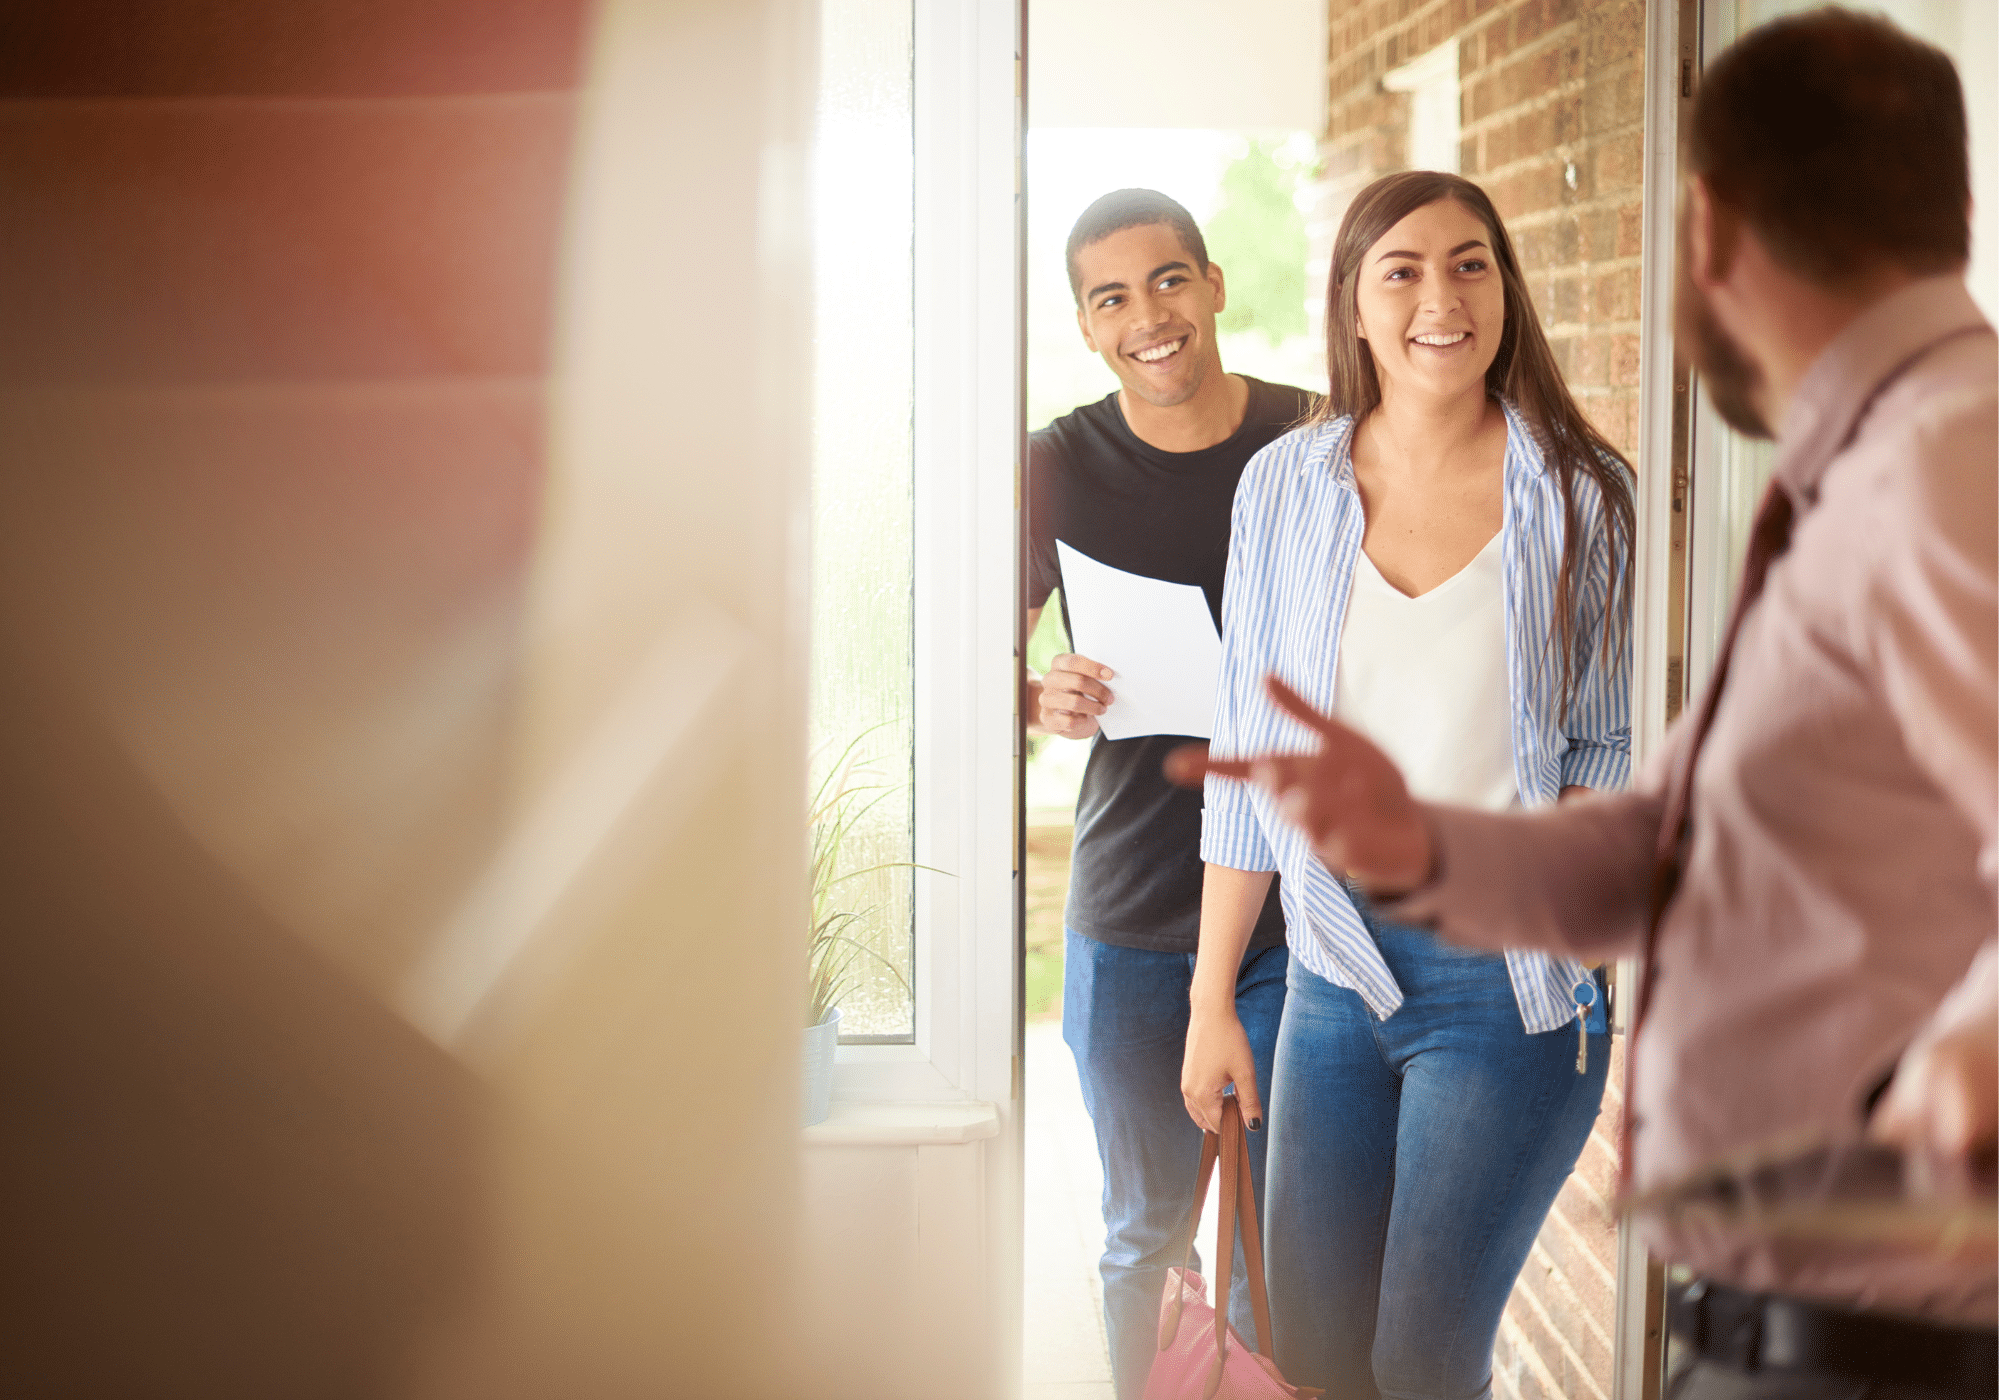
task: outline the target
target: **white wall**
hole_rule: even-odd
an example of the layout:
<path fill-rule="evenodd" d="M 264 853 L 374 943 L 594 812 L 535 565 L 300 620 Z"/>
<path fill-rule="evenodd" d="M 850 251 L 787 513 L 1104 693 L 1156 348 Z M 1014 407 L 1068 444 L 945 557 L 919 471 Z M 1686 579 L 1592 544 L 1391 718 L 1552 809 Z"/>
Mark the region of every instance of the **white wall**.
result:
<path fill-rule="evenodd" d="M 7 961 L 7 1055 L 54 1106 L 7 1156 L 10 1258 L 38 1280 L 32 1359 L 17 1309 L 0 1325 L 11 1380 L 32 1360 L 84 1394 L 772 1399 L 796 1394 L 799 1032 L 803 999 L 803 567 L 809 290 L 802 237 L 814 6 L 807 0 L 631 0 L 493 7 L 453 0 L 161 3 L 123 12 L 118 44 L 103 44 L 98 10 L 43 7 L 10 57 L 0 159 L 13 191 L 0 334 L 0 883 L 19 944 Z M 22 921 L 24 830 L 64 862 Z M 45 793 L 22 825 L 25 772 Z"/>
<path fill-rule="evenodd" d="M 1029 121 L 1036 127 L 1174 127 L 1218 129 L 1322 130 L 1325 111 L 1328 10 L 1325 0 L 1247 0 L 1223 6 L 1208 0 L 1037 0 L 1029 6 Z"/>

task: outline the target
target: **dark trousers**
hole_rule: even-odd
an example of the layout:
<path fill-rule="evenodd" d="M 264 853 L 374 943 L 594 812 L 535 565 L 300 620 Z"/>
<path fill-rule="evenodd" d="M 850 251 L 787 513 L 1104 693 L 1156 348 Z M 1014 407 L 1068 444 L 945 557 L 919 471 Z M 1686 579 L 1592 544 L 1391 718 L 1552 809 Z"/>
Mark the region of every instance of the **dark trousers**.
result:
<path fill-rule="evenodd" d="M 1678 1374 L 1667 1390 L 1667 1400 L 1962 1400 L 1972 1392 L 1950 1391 L 1834 1376 L 1785 1372 L 1744 1372 L 1727 1365 L 1702 1358 Z M 1990 1396 L 1999 1390 L 1998 1380 L 1983 1393 Z"/>
<path fill-rule="evenodd" d="M 1845 1309 L 1798 1297 L 1747 1292 L 1708 1279 L 1673 1288 L 1667 1309 L 1675 1356 L 1675 1375 L 1668 1389 L 1669 1400 L 1964 1400 L 1999 1393 L 1999 1342 L 1991 1331 Z"/>

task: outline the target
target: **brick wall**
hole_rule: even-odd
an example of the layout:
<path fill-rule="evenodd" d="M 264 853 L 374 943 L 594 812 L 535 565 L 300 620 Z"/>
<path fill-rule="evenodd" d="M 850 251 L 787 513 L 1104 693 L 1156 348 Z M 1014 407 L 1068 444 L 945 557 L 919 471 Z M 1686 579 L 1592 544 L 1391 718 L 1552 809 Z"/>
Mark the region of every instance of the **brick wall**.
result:
<path fill-rule="evenodd" d="M 1514 238 L 1538 313 L 1573 393 L 1603 433 L 1636 461 L 1644 0 L 1330 0 L 1329 106 L 1311 228 L 1321 316 L 1326 267 L 1339 220 L 1353 196 L 1375 177 L 1405 167 L 1409 97 L 1383 90 L 1382 74 L 1453 39 L 1459 45 L 1461 171 L 1487 188 Z M 1609 1091 L 1591 1140 L 1539 1236 L 1509 1304 L 1495 1350 L 1495 1394 L 1513 1400 L 1571 1397 L 1606 1400 L 1611 1390 L 1616 1232 L 1608 1209 L 1616 1175 L 1615 1136 L 1623 1071 L 1621 1043 L 1613 1050 Z"/>
<path fill-rule="evenodd" d="M 1615 1035 L 1603 1107 L 1573 1174 L 1564 1186 L 1531 1251 L 1506 1310 L 1494 1351 L 1494 1395 L 1512 1400 L 1555 1400 L 1556 1396 L 1608 1400 L 1612 1383 L 1616 1230 L 1609 1210 L 1617 1176 L 1616 1132 L 1622 1102 L 1623 1036 Z"/>
<path fill-rule="evenodd" d="M 1516 242 L 1533 299 L 1572 391 L 1606 437 L 1629 455 L 1637 442 L 1640 203 L 1642 176 L 1643 0 L 1331 0 L 1328 126 L 1321 147 L 1323 176 L 1311 216 L 1316 286 L 1322 290 L 1333 236 L 1351 197 L 1377 176 L 1404 168 L 1409 97 L 1382 90 L 1382 74 L 1454 38 L 1458 44 L 1461 93 L 1461 170 L 1489 191 Z"/>

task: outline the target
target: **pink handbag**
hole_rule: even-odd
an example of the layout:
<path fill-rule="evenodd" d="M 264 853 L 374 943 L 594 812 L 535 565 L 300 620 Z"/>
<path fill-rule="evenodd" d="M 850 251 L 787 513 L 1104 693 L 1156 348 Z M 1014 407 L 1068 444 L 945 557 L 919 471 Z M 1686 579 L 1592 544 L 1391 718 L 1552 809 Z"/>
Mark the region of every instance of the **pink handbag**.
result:
<path fill-rule="evenodd" d="M 1160 1315 L 1159 1346 L 1144 1391 L 1144 1400 L 1300 1400 L 1321 1395 L 1319 1390 L 1288 1384 L 1272 1359 L 1269 1310 L 1245 1134 L 1236 1098 L 1224 1097 L 1222 1134 L 1206 1133 L 1182 1265 L 1169 1269 Z M 1222 1165 L 1218 1242 L 1220 1313 L 1208 1303 L 1205 1280 L 1188 1267 L 1205 1197 L 1218 1155 Z M 1235 1235 L 1240 1228 L 1258 1341 L 1258 1352 L 1251 1352 L 1226 1321 L 1226 1302 L 1231 1288 Z"/>

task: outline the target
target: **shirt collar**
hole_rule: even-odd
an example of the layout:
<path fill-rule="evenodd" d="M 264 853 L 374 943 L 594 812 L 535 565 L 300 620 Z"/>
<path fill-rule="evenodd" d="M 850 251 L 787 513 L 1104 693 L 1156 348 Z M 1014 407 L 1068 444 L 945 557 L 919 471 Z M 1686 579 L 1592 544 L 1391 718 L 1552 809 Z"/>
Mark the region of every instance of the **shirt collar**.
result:
<path fill-rule="evenodd" d="M 1918 280 L 1875 303 L 1832 340 L 1803 376 L 1780 424 L 1774 473 L 1798 504 L 1807 505 L 1816 499 L 1818 487 L 1831 460 L 1846 445 L 1864 412 L 1883 387 L 1924 352 L 1944 339 L 1987 324 L 1957 273 Z"/>

